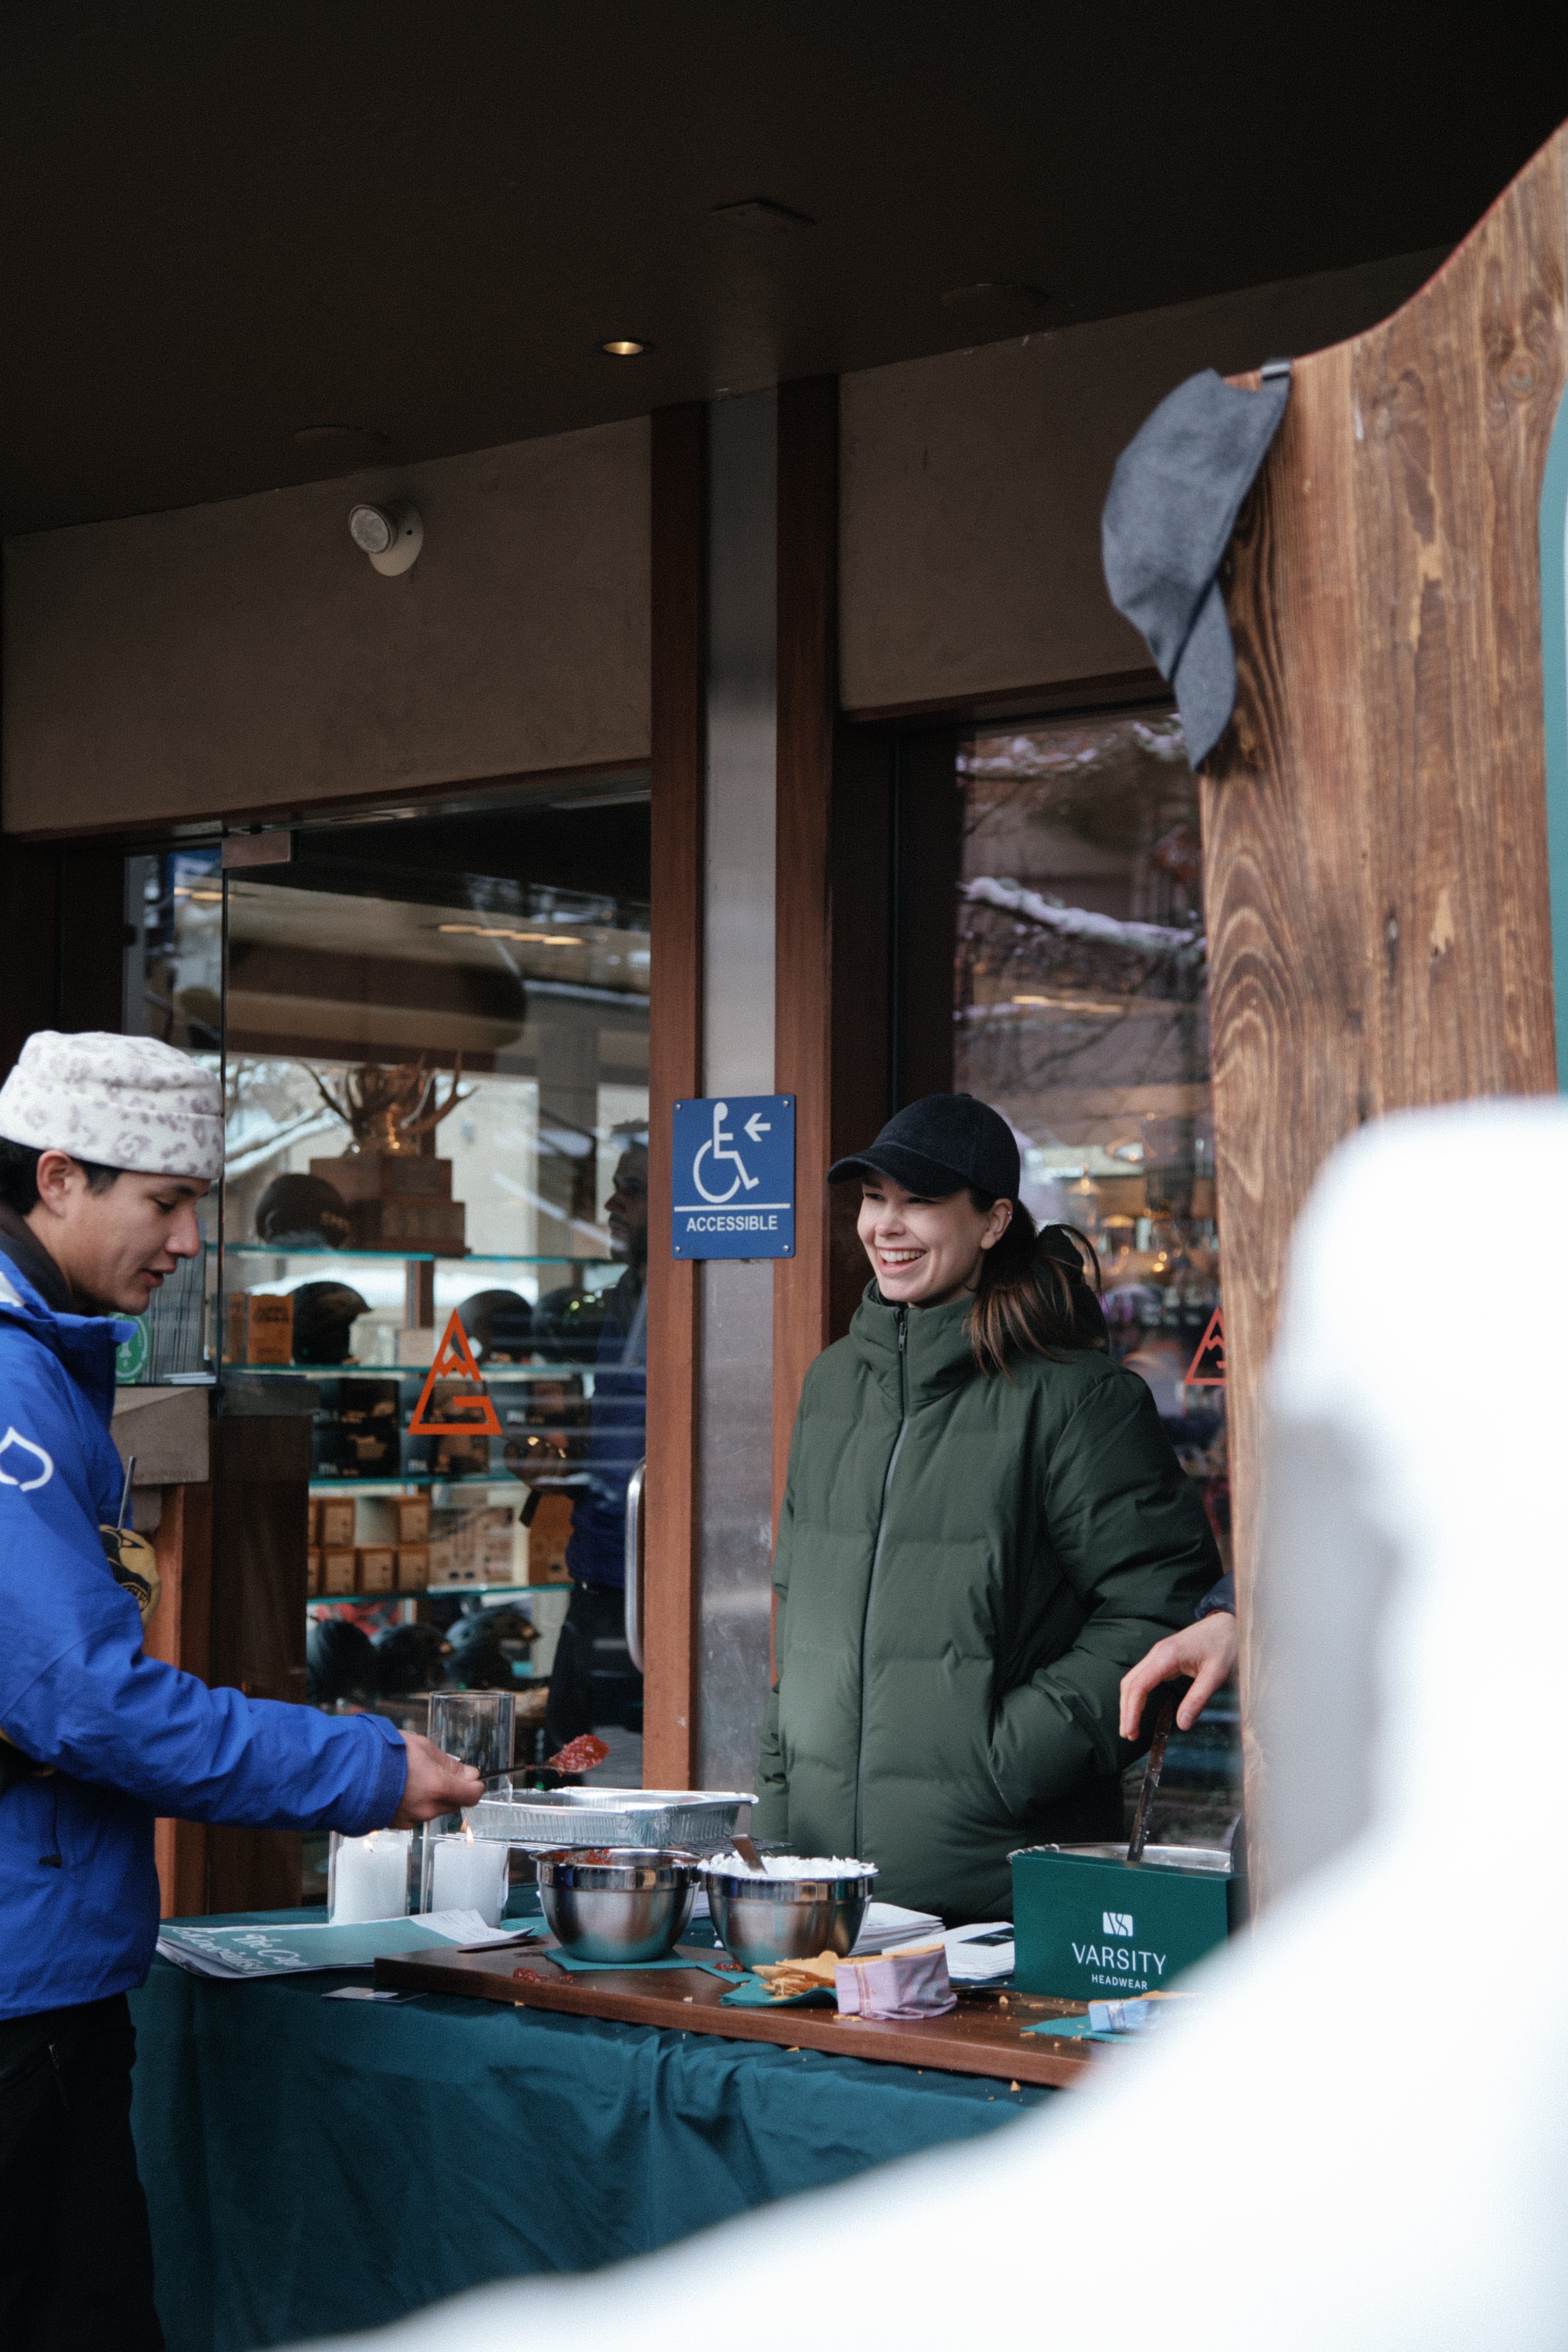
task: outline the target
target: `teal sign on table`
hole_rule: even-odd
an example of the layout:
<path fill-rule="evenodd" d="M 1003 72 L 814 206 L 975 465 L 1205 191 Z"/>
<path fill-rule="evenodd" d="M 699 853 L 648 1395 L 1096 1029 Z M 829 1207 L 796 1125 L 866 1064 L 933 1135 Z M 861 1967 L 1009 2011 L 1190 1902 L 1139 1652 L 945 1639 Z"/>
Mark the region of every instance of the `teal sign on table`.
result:
<path fill-rule="evenodd" d="M 794 1251 L 795 1178 L 795 1100 L 791 1095 L 763 1095 L 689 1099 L 674 1104 L 672 1160 L 672 1255 L 689 1259 L 755 1259 L 788 1257 Z"/>

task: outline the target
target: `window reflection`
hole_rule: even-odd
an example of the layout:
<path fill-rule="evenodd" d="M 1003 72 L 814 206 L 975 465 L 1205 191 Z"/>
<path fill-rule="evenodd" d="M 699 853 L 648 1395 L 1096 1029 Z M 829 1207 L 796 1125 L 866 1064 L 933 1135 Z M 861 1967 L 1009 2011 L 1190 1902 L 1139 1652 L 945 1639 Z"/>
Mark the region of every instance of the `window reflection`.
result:
<path fill-rule="evenodd" d="M 1014 1125 L 1024 1158 L 1024 1201 L 1037 1218 L 1076 1223 L 1091 1236 L 1101 1256 L 1112 1353 L 1147 1381 L 1179 1457 L 1196 1484 L 1229 1567 L 1229 1503 L 1198 794 L 1174 715 L 1143 713 L 1049 722 L 975 734 L 960 744 L 955 768 L 963 814 L 954 963 L 953 1085 L 993 1103 Z M 1216 1701 L 1166 1771 L 1189 1830 L 1201 1836 L 1211 1812 L 1229 1818 L 1237 1773 L 1235 1705 Z"/>

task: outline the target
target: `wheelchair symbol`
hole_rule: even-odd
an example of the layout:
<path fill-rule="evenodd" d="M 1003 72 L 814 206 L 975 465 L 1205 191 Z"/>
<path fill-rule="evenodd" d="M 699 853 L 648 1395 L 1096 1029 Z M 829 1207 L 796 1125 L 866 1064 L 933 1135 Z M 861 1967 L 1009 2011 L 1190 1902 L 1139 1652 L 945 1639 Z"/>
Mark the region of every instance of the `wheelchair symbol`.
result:
<path fill-rule="evenodd" d="M 713 1107 L 713 1134 L 700 1148 L 693 1160 L 692 1181 L 705 1202 L 721 1206 L 732 1200 L 742 1185 L 748 1190 L 757 1189 L 760 1180 L 750 1175 L 741 1153 L 733 1148 L 733 1135 L 721 1125 L 728 1112 L 728 1103 L 717 1100 Z M 737 1172 L 724 1192 L 710 1191 L 702 1181 L 701 1165 L 710 1155 L 716 1178 L 720 1161 L 731 1161 Z M 750 1134 L 754 1127 L 766 1132 L 766 1124 L 754 1117 L 747 1130 Z"/>

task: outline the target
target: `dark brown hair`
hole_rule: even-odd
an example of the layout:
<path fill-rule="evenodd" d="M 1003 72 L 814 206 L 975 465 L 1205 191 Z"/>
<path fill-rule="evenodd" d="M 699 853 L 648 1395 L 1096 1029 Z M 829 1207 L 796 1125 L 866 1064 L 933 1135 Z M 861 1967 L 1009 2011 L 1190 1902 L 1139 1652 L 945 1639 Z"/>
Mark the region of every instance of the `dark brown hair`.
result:
<path fill-rule="evenodd" d="M 1108 1349 L 1109 1334 L 1100 1299 L 1100 1268 L 1094 1244 L 1079 1228 L 1059 1223 L 1039 1228 L 1021 1202 L 1014 1202 L 1011 1223 L 999 1241 L 983 1255 L 978 1291 L 970 1313 L 969 1328 L 974 1359 L 982 1372 L 1009 1377 L 1008 1357 L 1029 1350 L 1059 1361 L 1059 1350 Z M 978 1211 L 990 1210 L 996 1198 L 970 1187 L 970 1198 Z M 1093 1272 L 1092 1290 L 1086 1275 L 1086 1264 Z"/>
<path fill-rule="evenodd" d="M 8 1139 L 0 1139 L 0 1199 L 18 1215 L 26 1216 L 40 1199 L 36 1175 L 43 1148 L 23 1145 Z M 98 1195 L 110 1189 L 122 1171 L 68 1154 L 86 1173 L 89 1191 Z"/>

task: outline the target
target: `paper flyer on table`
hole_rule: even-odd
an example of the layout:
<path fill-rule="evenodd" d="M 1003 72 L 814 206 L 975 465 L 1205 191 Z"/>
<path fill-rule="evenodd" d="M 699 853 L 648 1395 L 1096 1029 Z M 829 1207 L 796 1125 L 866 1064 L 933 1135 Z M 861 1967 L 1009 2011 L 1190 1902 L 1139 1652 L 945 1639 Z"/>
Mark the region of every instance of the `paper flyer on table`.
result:
<path fill-rule="evenodd" d="M 490 1929 L 476 1909 L 452 1909 L 338 1927 L 319 1921 L 206 1927 L 192 1921 L 164 1927 L 157 1940 L 159 1955 L 193 1973 L 227 1980 L 276 1977 L 305 1972 L 372 1967 L 377 1958 L 418 1950 L 433 1943 L 461 1944 L 503 1943 L 513 1939 L 516 1927 Z"/>

